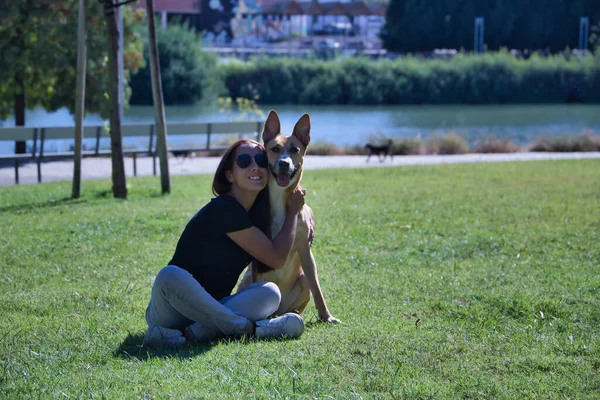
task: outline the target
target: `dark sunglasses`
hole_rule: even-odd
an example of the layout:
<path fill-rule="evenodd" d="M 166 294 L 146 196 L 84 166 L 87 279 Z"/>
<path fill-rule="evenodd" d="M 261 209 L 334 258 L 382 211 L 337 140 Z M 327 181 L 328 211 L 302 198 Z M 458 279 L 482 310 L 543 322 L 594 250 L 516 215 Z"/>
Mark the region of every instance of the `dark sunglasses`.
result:
<path fill-rule="evenodd" d="M 244 169 L 250 166 L 252 162 L 252 155 L 248 154 L 239 154 L 236 159 L 236 163 L 240 168 Z M 262 168 L 266 168 L 268 164 L 267 156 L 263 153 L 258 153 L 254 155 L 254 159 L 258 167 Z"/>

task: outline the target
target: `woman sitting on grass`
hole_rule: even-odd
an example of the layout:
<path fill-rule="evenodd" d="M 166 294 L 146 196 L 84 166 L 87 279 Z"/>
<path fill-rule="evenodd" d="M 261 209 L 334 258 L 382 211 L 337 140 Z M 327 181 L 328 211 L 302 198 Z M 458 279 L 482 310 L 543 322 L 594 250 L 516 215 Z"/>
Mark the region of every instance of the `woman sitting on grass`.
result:
<path fill-rule="evenodd" d="M 299 337 L 304 329 L 304 322 L 299 315 L 290 313 L 270 320 L 266 319 L 279 308 L 281 294 L 276 284 L 269 282 L 253 283 L 232 296 L 231 293 L 242 271 L 254 258 L 276 270 L 283 266 L 295 238 L 297 216 L 304 204 L 304 191 L 297 190 L 288 198 L 285 224 L 273 240 L 267 235 L 270 221 L 267 160 L 264 147 L 254 140 L 241 140 L 232 145 L 225 153 L 215 173 L 212 189 L 216 196 L 189 221 L 178 242 L 173 259 L 157 274 L 152 290 L 151 299 L 146 311 L 147 331 L 143 342 L 144 346 L 180 346 L 191 341 L 199 341 L 223 336 L 267 338 L 276 337 Z"/>

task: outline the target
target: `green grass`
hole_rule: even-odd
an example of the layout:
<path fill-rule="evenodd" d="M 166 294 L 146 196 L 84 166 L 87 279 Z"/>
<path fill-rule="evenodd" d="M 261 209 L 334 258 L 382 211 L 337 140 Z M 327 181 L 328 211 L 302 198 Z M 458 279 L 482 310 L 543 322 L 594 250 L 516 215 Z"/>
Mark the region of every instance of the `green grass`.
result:
<path fill-rule="evenodd" d="M 79 398 L 388 398 L 596 398 L 600 397 L 600 160 L 587 160 L 307 171 L 303 180 L 318 222 L 314 250 L 322 286 L 330 310 L 344 325 L 318 324 L 312 303 L 306 312 L 307 328 L 301 339 L 285 341 L 254 341 L 222 340 L 177 350 L 150 350 L 139 347 L 145 330 L 144 313 L 154 275 L 169 261 L 180 232 L 193 213 L 210 199 L 211 175 L 172 177 L 173 195 L 161 196 L 159 178 L 129 178 L 130 196 L 128 201 L 112 200 L 109 181 L 85 181 L 83 200 L 67 200 L 71 190 L 70 182 L 0 188 L 0 397 L 10 399 L 34 397 Z"/>

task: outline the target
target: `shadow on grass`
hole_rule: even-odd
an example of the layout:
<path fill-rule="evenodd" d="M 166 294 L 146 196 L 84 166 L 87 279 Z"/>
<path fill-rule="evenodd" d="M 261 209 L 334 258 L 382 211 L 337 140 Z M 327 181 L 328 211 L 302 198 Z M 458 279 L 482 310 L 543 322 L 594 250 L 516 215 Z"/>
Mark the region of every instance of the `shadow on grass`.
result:
<path fill-rule="evenodd" d="M 160 191 L 153 189 L 149 189 L 146 193 L 142 194 L 143 197 L 156 198 L 160 198 L 165 197 L 169 195 L 169 193 L 164 193 Z M 93 196 L 97 199 L 113 199 L 113 190 L 102 190 L 94 193 Z M 131 190 L 128 190 L 130 194 Z M 130 196 L 128 193 L 128 198 Z M 135 193 L 138 194 L 140 193 Z"/>
<path fill-rule="evenodd" d="M 324 329 L 324 328 L 337 326 L 344 325 L 345 325 L 343 320 L 337 323 L 331 323 L 324 321 L 323 321 L 316 317 L 311 317 L 313 318 L 307 319 L 305 321 L 305 329 L 318 328 Z"/>
<path fill-rule="evenodd" d="M 225 337 L 208 341 L 189 344 L 178 348 L 162 347 L 143 347 L 142 345 L 145 333 L 138 333 L 134 334 L 130 333 L 113 353 L 113 357 L 130 360 L 134 359 L 141 362 L 150 360 L 152 358 L 176 358 L 183 359 L 198 356 L 208 351 L 213 347 L 220 344 L 239 343 L 250 345 L 257 342 L 275 342 L 283 340 L 299 340 L 297 339 L 289 339 L 273 338 L 257 340 L 253 339 Z"/>
<path fill-rule="evenodd" d="M 113 194 L 112 190 L 99 190 L 93 194 L 93 197 L 97 199 L 108 199 L 112 197 L 113 195 Z"/>
<path fill-rule="evenodd" d="M 188 358 L 200 355 L 208 351 L 221 341 L 210 341 L 187 345 L 179 348 L 159 347 L 143 347 L 142 344 L 145 333 L 139 333 L 133 334 L 129 333 L 128 335 L 114 352 L 114 357 L 125 359 L 135 359 L 139 361 L 148 361 L 149 359 L 158 357 L 171 358 L 175 357 L 181 359 Z"/>
<path fill-rule="evenodd" d="M 0 212 L 24 212 L 43 208 L 56 207 L 68 205 L 79 204 L 85 203 L 88 201 L 84 199 L 74 199 L 70 197 L 66 197 L 61 199 L 55 200 L 51 200 L 44 202 L 36 203 L 32 203 L 13 205 L 5 206 L 0 208 Z"/>
<path fill-rule="evenodd" d="M 48 201 L 32 202 L 23 204 L 11 205 L 0 207 L 0 212 L 27 212 L 39 209 L 54 207 L 70 206 L 74 205 L 87 204 L 90 199 L 113 199 L 113 194 L 112 190 L 95 190 L 97 191 L 92 191 L 87 195 L 88 199 L 84 197 L 76 199 L 69 197 L 65 197 L 57 200 L 53 199 Z M 154 192 L 149 196 L 154 197 L 166 196 L 160 192 Z M 120 201 L 125 199 L 116 199 Z"/>

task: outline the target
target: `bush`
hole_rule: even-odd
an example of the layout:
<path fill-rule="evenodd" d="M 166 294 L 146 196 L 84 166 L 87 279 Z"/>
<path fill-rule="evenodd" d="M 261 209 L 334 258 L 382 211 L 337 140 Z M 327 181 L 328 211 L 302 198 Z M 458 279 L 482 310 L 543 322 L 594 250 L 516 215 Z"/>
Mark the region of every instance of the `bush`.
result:
<path fill-rule="evenodd" d="M 348 58 L 325 61 L 313 59 L 260 58 L 247 63 L 223 66 L 226 86 L 230 97 L 251 97 L 256 90 L 262 104 L 345 104 L 368 105 L 399 104 L 493 104 L 516 103 L 564 103 L 569 102 L 600 103 L 600 69 L 599 56 L 582 58 L 574 57 L 568 60 L 561 55 L 542 57 L 534 55 L 527 60 L 518 59 L 506 51 L 479 55 L 461 54 L 449 60 L 404 57 L 393 60 L 373 60 L 365 58 Z"/>
<path fill-rule="evenodd" d="M 366 150 L 364 146 L 356 144 L 356 145 L 349 146 L 345 146 L 344 149 L 344 154 L 347 155 L 362 155 L 366 154 Z"/>
<path fill-rule="evenodd" d="M 327 142 L 316 142 L 314 143 L 310 143 L 307 150 L 307 155 L 327 156 L 334 155 L 347 155 L 343 148 L 339 148 L 334 144 Z"/>
<path fill-rule="evenodd" d="M 206 53 L 201 49 L 201 38 L 186 26 L 176 23 L 170 23 L 166 29 L 157 29 L 157 36 L 162 86 L 165 105 L 174 105 L 195 104 L 201 102 L 213 102 L 223 91 L 223 77 L 217 64 L 217 57 L 212 54 Z M 147 65 L 131 78 L 130 84 L 132 91 L 130 105 L 149 105 L 153 104 L 149 58 L 148 42 L 146 37 L 144 55 Z"/>
<path fill-rule="evenodd" d="M 475 148 L 475 153 L 511 153 L 520 152 L 520 148 L 514 143 L 509 139 L 502 140 L 498 139 L 494 136 L 491 136 L 486 139 L 476 143 Z"/>
<path fill-rule="evenodd" d="M 535 140 L 533 144 L 529 147 L 529 151 L 534 152 L 579 152 L 600 151 L 600 136 L 592 133 L 587 133 L 576 136 L 570 136 L 550 137 L 542 136 Z"/>
<path fill-rule="evenodd" d="M 438 154 L 442 155 L 459 154 L 464 154 L 469 152 L 470 150 L 464 138 L 454 132 L 451 132 L 443 136 L 435 136 L 428 138 L 425 145 L 426 154 Z"/>
<path fill-rule="evenodd" d="M 592 151 L 600 151 L 600 135 L 596 134 L 589 134 L 589 136 L 588 136 L 590 140 Z"/>
<path fill-rule="evenodd" d="M 413 139 L 408 138 L 396 139 L 393 140 L 392 149 L 392 153 L 395 155 L 416 155 L 424 153 L 424 148 L 423 141 L 420 136 Z"/>

